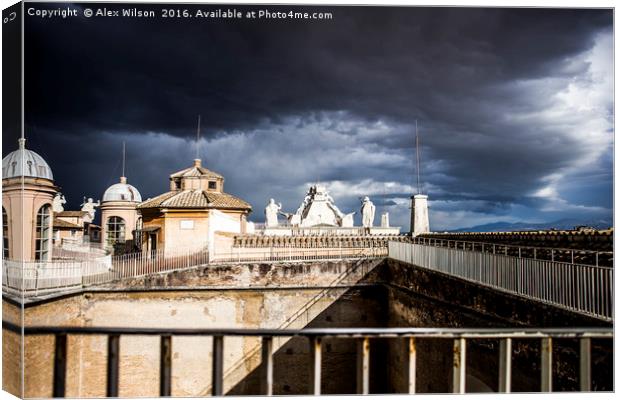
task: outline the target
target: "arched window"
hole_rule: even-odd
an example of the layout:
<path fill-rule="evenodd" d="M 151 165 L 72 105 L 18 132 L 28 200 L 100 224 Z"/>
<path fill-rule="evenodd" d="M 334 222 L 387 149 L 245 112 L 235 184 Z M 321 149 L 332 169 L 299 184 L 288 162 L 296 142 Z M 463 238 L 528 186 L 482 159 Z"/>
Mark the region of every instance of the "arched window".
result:
<path fill-rule="evenodd" d="M 2 207 L 3 230 L 3 257 L 6 259 L 10 258 L 9 257 L 9 239 L 8 224 L 9 224 L 8 220 L 8 216 L 6 211 L 4 207 Z"/>
<path fill-rule="evenodd" d="M 37 214 L 36 225 L 35 248 L 35 260 L 48 260 L 49 251 L 51 216 L 51 206 L 47 204 L 40 208 Z"/>
<path fill-rule="evenodd" d="M 125 222 L 123 218 L 117 216 L 113 216 L 108 219 L 107 226 L 107 239 L 108 243 L 112 244 L 118 242 L 125 241 Z"/>

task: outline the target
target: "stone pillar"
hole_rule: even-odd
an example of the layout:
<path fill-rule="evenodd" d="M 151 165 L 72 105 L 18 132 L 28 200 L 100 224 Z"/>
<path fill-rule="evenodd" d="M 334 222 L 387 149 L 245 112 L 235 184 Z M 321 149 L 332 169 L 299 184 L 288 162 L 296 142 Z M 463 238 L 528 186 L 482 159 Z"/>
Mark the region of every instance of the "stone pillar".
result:
<path fill-rule="evenodd" d="M 383 228 L 387 228 L 390 226 L 389 223 L 389 214 L 390 213 L 386 212 L 382 214 L 381 219 L 381 227 Z"/>
<path fill-rule="evenodd" d="M 428 205 L 427 201 L 428 197 L 427 195 L 418 194 L 411 197 L 412 201 L 411 212 L 411 233 L 413 236 L 417 236 L 421 234 L 430 232 L 428 209 Z"/>

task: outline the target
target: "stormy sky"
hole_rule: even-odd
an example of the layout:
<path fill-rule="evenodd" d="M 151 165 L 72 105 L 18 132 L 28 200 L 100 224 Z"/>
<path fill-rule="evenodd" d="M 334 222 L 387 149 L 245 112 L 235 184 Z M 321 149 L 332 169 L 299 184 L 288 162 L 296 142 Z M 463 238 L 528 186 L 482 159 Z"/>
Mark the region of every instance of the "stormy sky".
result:
<path fill-rule="evenodd" d="M 25 131 L 28 147 L 42 155 L 49 163 L 71 209 L 77 209 L 84 196 L 98 198 L 121 174 L 121 142 L 127 142 L 127 177 L 145 199 L 167 191 L 169 174 L 191 165 L 194 158 L 197 116 L 202 114 L 202 137 L 198 147 L 205 166 L 226 176 L 225 190 L 250 202 L 254 209 L 249 219 L 262 222 L 264 207 L 271 196 L 288 212 L 297 209 L 310 183 L 323 182 L 343 212 L 358 211 L 355 221 L 359 224 L 359 197 L 369 195 L 377 206 L 377 215 L 388 210 L 392 224 L 409 229 L 409 197 L 416 192 L 414 135 L 416 119 L 420 138 L 422 191 L 429 195 L 431 228 L 438 231 L 499 221 L 547 222 L 563 218 L 612 219 L 613 77 L 613 26 L 611 10 L 360 7 L 268 7 L 272 11 L 331 12 L 332 20 L 160 18 L 161 6 L 127 5 L 156 11 L 156 19 L 83 17 L 83 7 L 99 8 L 91 3 L 86 6 L 73 5 L 80 17 L 43 19 L 32 15 L 25 18 Z M 3 156 L 15 149 L 19 130 L 4 123 Z M 184 6 L 187 10 L 259 10 L 265 6 Z M 64 8 L 63 4 L 33 4 L 38 9 Z M 109 10 L 124 6 L 106 4 Z"/>

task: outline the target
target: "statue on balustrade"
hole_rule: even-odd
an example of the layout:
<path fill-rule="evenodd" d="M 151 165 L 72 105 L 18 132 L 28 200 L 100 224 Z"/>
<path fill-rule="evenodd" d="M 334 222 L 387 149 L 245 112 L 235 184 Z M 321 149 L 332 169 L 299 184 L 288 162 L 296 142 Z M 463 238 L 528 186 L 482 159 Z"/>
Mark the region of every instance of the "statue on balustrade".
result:
<path fill-rule="evenodd" d="M 89 215 L 91 219 L 91 221 L 94 221 L 96 212 L 95 207 L 99 207 L 101 204 L 100 200 L 96 203 L 95 204 L 92 198 L 88 198 L 87 201 L 85 198 L 81 206 L 82 206 L 81 211 L 86 211 Z"/>
<path fill-rule="evenodd" d="M 365 228 L 371 228 L 373 225 L 375 214 L 375 206 L 370 200 L 368 196 L 365 196 L 362 201 L 361 213 L 362 215 L 362 226 Z"/>
<path fill-rule="evenodd" d="M 60 193 L 57 193 L 54 198 L 52 204 L 52 209 L 54 213 L 64 212 L 64 208 L 63 206 L 66 202 L 65 196 Z"/>
<path fill-rule="evenodd" d="M 274 199 L 272 198 L 269 202 L 265 209 L 265 223 L 266 227 L 278 227 L 278 214 L 282 207 L 281 203 L 276 204 Z"/>

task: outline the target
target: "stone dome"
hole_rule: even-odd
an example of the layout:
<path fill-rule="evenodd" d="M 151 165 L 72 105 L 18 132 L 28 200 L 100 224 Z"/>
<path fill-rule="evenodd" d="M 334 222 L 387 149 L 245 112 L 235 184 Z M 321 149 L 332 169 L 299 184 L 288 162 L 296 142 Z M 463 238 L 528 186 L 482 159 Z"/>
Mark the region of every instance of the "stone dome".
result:
<path fill-rule="evenodd" d="M 120 183 L 114 184 L 107 189 L 104 193 L 102 201 L 104 202 L 109 201 L 121 201 L 138 202 L 142 202 L 141 196 L 139 192 L 135 187 L 131 185 L 126 183 L 126 177 L 121 177 Z"/>
<path fill-rule="evenodd" d="M 53 180 L 52 170 L 44 159 L 40 155 L 33 151 L 25 149 L 25 139 L 21 138 L 18 141 L 20 147 L 3 158 L 2 163 L 2 178 L 4 179 L 23 176 Z"/>

